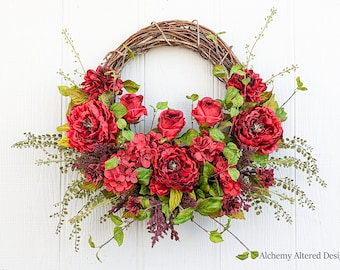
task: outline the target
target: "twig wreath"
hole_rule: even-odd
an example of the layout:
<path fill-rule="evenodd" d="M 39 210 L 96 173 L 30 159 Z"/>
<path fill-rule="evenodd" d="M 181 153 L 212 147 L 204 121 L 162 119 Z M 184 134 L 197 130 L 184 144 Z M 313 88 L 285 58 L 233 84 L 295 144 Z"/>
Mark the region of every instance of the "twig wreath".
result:
<path fill-rule="evenodd" d="M 81 223 L 95 208 L 102 207 L 108 210 L 99 222 L 110 220 L 114 223 L 113 235 L 106 243 L 96 246 L 90 236 L 88 241 L 90 246 L 99 250 L 114 239 L 120 246 L 123 242 L 125 230 L 135 221 L 145 221 L 153 246 L 168 233 L 173 240 L 180 240 L 175 226 L 190 221 L 207 233 L 211 241 L 217 243 L 223 241 L 222 235 L 226 232 L 234 236 L 247 251 L 236 256 L 240 259 L 257 258 L 258 252 L 250 249 L 230 231 L 231 221 L 235 219 L 245 219 L 244 213 L 253 207 L 257 214 L 261 214 L 263 203 L 273 207 L 277 219 L 284 218 L 288 223 L 293 220 L 278 201 L 287 200 L 314 209 L 314 204 L 290 177 L 275 177 L 275 169 L 292 167 L 305 173 L 309 184 L 314 180 L 322 186 L 327 186 L 320 177 L 316 162 L 311 153 L 312 149 L 300 138 L 284 139 L 281 123 L 287 119 L 284 107 L 279 105 L 273 92 L 267 90 L 275 77 L 296 70 L 297 66 L 287 68 L 265 81 L 248 66 L 253 57 L 254 46 L 246 46 L 248 56 L 245 64 L 241 64 L 229 46 L 225 44 L 218 34 L 195 22 L 174 20 L 154 23 L 132 35 L 115 50 L 106 55 L 104 63 L 93 70 L 86 70 L 81 85 L 74 82 L 67 73 L 59 72 L 72 86 L 59 86 L 59 93 L 70 98 L 69 108 L 66 114 L 67 123 L 57 128 L 58 134 L 35 135 L 26 132 L 27 140 L 14 144 L 18 148 L 32 147 L 42 149 L 47 155 L 46 160 L 38 160 L 38 164 L 59 163 L 61 172 L 66 173 L 70 170 L 79 172 L 79 176 L 70 183 L 61 202 L 56 205 L 59 209 L 52 217 L 59 217 L 58 233 L 64 223 L 70 202 L 74 200 L 83 200 L 83 207 L 69 220 L 73 226 L 70 238 L 75 240 L 75 250 L 79 248 Z M 196 52 L 213 65 L 212 74 L 225 84 L 226 93 L 223 99 L 214 99 L 208 96 L 201 98 L 196 94 L 186 97 L 192 105 L 192 121 L 197 121 L 197 127 L 182 131 L 186 121 L 181 110 L 170 108 L 167 102 L 159 102 L 152 108 L 155 119 L 158 114 L 158 122 L 146 133 L 134 133 L 134 127 L 149 113 L 143 104 L 143 96 L 135 94 L 140 86 L 131 80 L 122 80 L 120 73 L 128 61 L 137 55 L 144 54 L 154 47 L 179 46 Z M 215 228 L 205 228 L 194 219 L 198 213 L 217 222 Z M 63 31 L 66 42 L 70 44 L 76 59 L 82 66 L 79 56 L 67 31 Z M 272 9 L 260 34 L 255 40 L 255 46 L 277 11 Z M 297 87 L 287 101 L 298 91 L 308 90 L 297 76 Z M 296 151 L 293 156 L 279 154 L 287 149 Z M 58 150 L 52 153 L 46 149 Z M 291 196 L 286 195 L 287 190 L 291 192 Z"/>

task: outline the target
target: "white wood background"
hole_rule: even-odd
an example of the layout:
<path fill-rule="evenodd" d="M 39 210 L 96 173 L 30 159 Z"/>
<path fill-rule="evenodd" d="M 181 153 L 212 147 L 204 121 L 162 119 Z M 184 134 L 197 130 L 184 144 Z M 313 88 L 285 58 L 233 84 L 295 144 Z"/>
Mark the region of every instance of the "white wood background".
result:
<path fill-rule="evenodd" d="M 42 153 L 32 150 L 21 150 L 10 148 L 13 143 L 23 139 L 23 132 L 30 131 L 40 134 L 54 132 L 56 126 L 63 123 L 67 100 L 61 98 L 56 87 L 64 82 L 56 73 L 59 68 L 71 73 L 74 68 L 73 57 L 60 34 L 63 27 L 68 29 L 87 68 L 96 68 L 108 51 L 114 49 L 130 35 L 153 21 L 161 21 L 170 19 L 197 20 L 203 25 L 217 32 L 226 31 L 222 38 L 233 47 L 241 61 L 245 61 L 245 45 L 252 43 L 271 7 L 276 7 L 278 12 L 261 42 L 256 48 L 256 58 L 253 62 L 254 68 L 265 79 L 287 66 L 297 63 L 300 67 L 296 75 L 300 75 L 310 91 L 298 94 L 287 107 L 289 119 L 285 124 L 286 136 L 298 135 L 308 140 L 319 162 L 321 176 L 328 182 L 328 188 L 322 189 L 316 183 L 309 188 L 301 177 L 297 180 L 317 206 L 315 212 L 296 206 L 287 206 L 294 218 L 293 225 L 275 221 L 271 208 L 267 208 L 262 215 L 256 217 L 251 211 L 247 216 L 247 220 L 233 223 L 232 229 L 248 246 L 261 252 L 290 253 L 300 252 L 309 253 L 327 252 L 340 254 L 340 226 L 339 127 L 340 115 L 338 103 L 340 98 L 338 63 L 340 59 L 339 0 L 246 0 L 240 1 L 218 0 L 98 0 L 94 1 L 84 0 L 13 0 L 0 2 L 0 61 L 1 126 L 0 139 L 0 270 L 24 270 L 149 269 L 218 270 L 255 269 L 323 269 L 334 270 L 340 267 L 340 259 L 297 260 L 261 259 L 254 261 L 239 261 L 234 256 L 244 250 L 232 237 L 227 236 L 222 244 L 212 244 L 204 233 L 190 223 L 180 226 L 180 243 L 164 239 L 151 250 L 150 237 L 142 223 L 133 225 L 127 233 L 124 245 L 119 248 L 113 243 L 104 248 L 101 253 L 102 264 L 95 259 L 95 251 L 88 247 L 87 238 L 90 233 L 98 244 L 111 236 L 112 228 L 110 224 L 98 225 L 99 213 L 91 217 L 84 227 L 80 252 L 73 252 L 73 243 L 68 240 L 69 226 L 65 226 L 60 236 L 54 233 L 57 220 L 48 217 L 54 211 L 53 204 L 59 201 L 67 182 L 56 167 L 38 167 L 33 164 Z M 211 66 L 194 53 L 181 49 L 162 48 L 153 51 L 129 64 L 124 70 L 124 76 L 140 83 L 148 105 L 160 100 L 169 100 L 171 107 L 183 108 L 184 95 L 194 93 L 218 95 L 222 88 L 210 74 Z M 277 79 L 275 86 L 278 99 L 282 102 L 289 96 L 294 86 L 294 74 Z M 206 226 L 211 225 L 206 220 L 201 219 Z M 295 172 L 291 170 L 289 174 L 294 176 Z"/>

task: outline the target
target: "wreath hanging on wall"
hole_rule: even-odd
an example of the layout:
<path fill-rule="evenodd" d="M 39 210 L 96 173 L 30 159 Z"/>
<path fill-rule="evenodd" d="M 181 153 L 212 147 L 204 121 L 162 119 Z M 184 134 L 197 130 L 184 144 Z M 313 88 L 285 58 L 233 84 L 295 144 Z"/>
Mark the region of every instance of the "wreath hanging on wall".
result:
<path fill-rule="evenodd" d="M 115 50 L 108 53 L 103 64 L 86 71 L 80 85 L 71 80 L 70 76 L 60 71 L 65 80 L 72 82 L 72 86 L 60 86 L 59 90 L 62 95 L 70 98 L 66 119 L 66 124 L 57 128 L 58 134 L 35 135 L 26 132 L 27 140 L 14 144 L 18 148 L 31 147 L 43 149 L 47 155 L 47 160 L 38 160 L 39 164 L 61 163 L 61 173 L 66 173 L 70 170 L 79 172 L 79 176 L 70 183 L 61 202 L 56 206 L 61 209 L 52 216 L 59 218 L 58 233 L 68 213 L 68 206 L 72 200 L 83 200 L 84 206 L 69 220 L 73 226 L 71 237 L 75 239 L 76 251 L 79 247 L 80 224 L 95 208 L 104 207 L 109 210 L 99 221 L 111 220 L 114 225 L 114 234 L 104 245 L 95 246 L 91 236 L 88 241 L 91 247 L 100 249 L 113 239 L 120 245 L 123 243 L 125 230 L 135 221 L 145 221 L 147 230 L 151 235 L 152 246 L 166 235 L 175 240 L 180 240 L 175 226 L 187 222 L 192 222 L 208 234 L 211 241 L 216 243 L 223 241 L 222 235 L 226 232 L 232 234 L 230 228 L 232 219 L 245 219 L 244 213 L 253 208 L 257 214 L 261 213 L 263 203 L 274 207 L 276 218 L 292 222 L 291 218 L 280 203 L 282 199 L 293 202 L 295 197 L 298 203 L 314 209 L 313 201 L 309 200 L 292 178 L 275 176 L 275 169 L 292 167 L 305 173 L 308 183 L 314 180 L 324 186 L 324 182 L 319 176 L 317 165 L 305 140 L 297 137 L 285 140 L 282 124 L 287 118 L 283 105 L 279 105 L 272 90 L 267 90 L 275 77 L 296 70 L 296 65 L 285 69 L 266 81 L 247 65 L 253 57 L 253 47 L 247 46 L 248 57 L 245 64 L 241 64 L 229 46 L 225 44 L 218 34 L 195 22 L 174 20 L 154 23 L 131 36 Z M 147 53 L 150 49 L 165 46 L 180 46 L 196 52 L 213 65 L 212 74 L 225 84 L 225 96 L 220 99 L 194 94 L 185 97 L 192 108 L 192 119 L 185 119 L 181 110 L 170 108 L 167 102 L 159 102 L 151 107 L 154 118 L 152 129 L 142 133 L 134 132 L 135 128 L 149 112 L 143 104 L 143 96 L 138 94 L 139 85 L 131 80 L 122 80 L 120 73 L 126 63 L 138 55 Z M 198 213 L 217 222 L 215 228 L 205 228 L 194 219 Z M 251 250 L 235 236 L 247 250 L 237 258 L 256 258 L 259 252 Z M 71 46 L 77 61 L 81 62 L 72 40 L 65 29 L 64 37 Z M 263 34 L 276 11 L 272 10 L 255 43 Z M 307 90 L 298 76 L 294 92 Z M 295 149 L 294 155 L 279 155 L 287 149 Z M 187 130 L 182 130 L 187 121 L 192 121 L 192 127 Z M 286 195 L 287 190 L 291 192 L 291 196 Z"/>

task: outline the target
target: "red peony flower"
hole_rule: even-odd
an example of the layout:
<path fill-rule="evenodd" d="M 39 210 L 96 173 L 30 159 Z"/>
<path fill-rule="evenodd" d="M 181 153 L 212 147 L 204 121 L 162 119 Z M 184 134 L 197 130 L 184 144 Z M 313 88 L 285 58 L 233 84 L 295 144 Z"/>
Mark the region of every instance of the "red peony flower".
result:
<path fill-rule="evenodd" d="M 193 144 L 189 147 L 191 154 L 200 165 L 205 164 L 206 161 L 211 162 L 222 152 L 223 152 L 224 147 L 224 143 L 215 141 L 209 136 L 207 135 L 204 135 L 197 137 L 192 140 Z"/>
<path fill-rule="evenodd" d="M 198 180 L 199 176 L 198 164 L 193 160 L 189 156 L 188 150 L 186 148 L 175 145 L 175 146 L 168 144 L 164 144 L 158 147 L 158 155 L 154 165 L 154 174 L 150 182 L 150 189 L 151 193 L 155 193 L 159 196 L 165 196 L 172 189 L 178 190 L 184 192 L 192 192 Z"/>
<path fill-rule="evenodd" d="M 267 154 L 271 153 L 277 149 L 279 141 L 282 139 L 283 130 L 280 121 L 275 114 L 275 112 L 268 107 L 262 106 L 264 107 L 252 107 L 233 118 L 232 134 L 235 138 L 238 146 L 246 145 L 247 146 L 256 148 L 259 153 L 263 154 Z"/>
<path fill-rule="evenodd" d="M 208 125 L 210 127 L 214 126 L 216 123 L 220 122 L 223 118 L 223 114 L 221 108 L 221 104 L 215 100 L 209 97 L 205 97 L 201 100 L 199 100 L 197 105 L 192 111 L 192 115 L 196 120 L 200 126 L 204 126 Z"/>
<path fill-rule="evenodd" d="M 101 102 L 95 100 L 91 100 L 87 102 L 73 107 L 67 117 L 67 119 L 69 126 L 69 130 L 65 133 L 69 139 L 69 144 L 71 148 L 76 148 L 78 152 L 93 152 L 93 144 L 101 144 L 114 143 L 118 132 L 114 117 L 111 111 Z"/>
<path fill-rule="evenodd" d="M 257 170 L 256 168 L 257 177 L 260 185 L 264 188 L 268 188 L 274 184 L 274 170 L 272 169 L 258 168 Z"/>
<path fill-rule="evenodd" d="M 134 185 L 138 182 L 137 176 L 138 172 L 135 169 L 135 163 L 130 161 L 130 159 L 123 150 L 119 150 L 116 154 L 112 155 L 111 158 L 117 158 L 119 161 L 118 165 L 112 169 L 106 170 L 104 172 L 104 181 L 103 185 L 104 185 L 107 191 L 111 191 L 115 193 L 123 193 L 127 191 L 132 189 Z"/>
<path fill-rule="evenodd" d="M 142 95 L 128 94 L 124 94 L 120 99 L 120 103 L 124 105 L 127 109 L 128 111 L 124 118 L 128 123 L 134 124 L 138 121 L 141 116 L 146 115 L 147 115 L 147 111 L 145 107 L 142 105 L 143 97 Z"/>
<path fill-rule="evenodd" d="M 158 123 L 157 127 L 164 137 L 167 137 L 168 141 L 174 139 L 184 126 L 185 124 L 185 119 L 183 116 L 183 112 L 179 110 L 175 110 L 169 109 L 161 112 L 159 119 L 159 123 Z"/>
<path fill-rule="evenodd" d="M 97 99 L 105 91 L 109 91 L 113 92 L 118 95 L 122 94 L 123 83 L 121 79 L 119 74 L 115 72 L 112 68 L 105 68 L 102 66 L 98 66 L 96 71 L 92 70 L 88 70 L 84 78 L 85 81 L 81 84 L 84 92 L 90 94 L 92 99 Z"/>
<path fill-rule="evenodd" d="M 242 96 L 245 97 L 245 101 L 248 102 L 260 102 L 261 100 L 260 94 L 266 90 L 267 88 L 266 83 L 262 82 L 262 78 L 259 77 L 259 74 L 255 73 L 251 70 L 246 69 L 244 70 L 246 74 L 245 76 L 237 74 L 237 73 L 232 74 L 226 86 L 227 88 L 230 86 L 237 88 Z M 249 83 L 245 86 L 242 81 L 242 80 L 246 78 L 250 78 L 250 79 Z"/>

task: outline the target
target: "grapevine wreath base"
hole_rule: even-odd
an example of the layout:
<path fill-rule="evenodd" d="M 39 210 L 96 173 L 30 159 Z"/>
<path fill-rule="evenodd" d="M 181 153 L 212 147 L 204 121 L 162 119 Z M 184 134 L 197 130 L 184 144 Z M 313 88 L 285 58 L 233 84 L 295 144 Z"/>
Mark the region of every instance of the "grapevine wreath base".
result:
<path fill-rule="evenodd" d="M 114 234 L 106 243 L 96 246 L 91 237 L 88 241 L 91 247 L 100 249 L 114 239 L 120 246 L 123 242 L 125 230 L 135 221 L 144 221 L 151 236 L 152 246 L 166 235 L 175 240 L 180 240 L 175 226 L 187 222 L 192 222 L 208 234 L 211 241 L 216 243 L 223 241 L 222 234 L 227 232 L 233 235 L 229 230 L 232 219 L 245 219 L 244 213 L 253 208 L 257 214 L 261 213 L 263 203 L 273 207 L 277 219 L 283 218 L 290 223 L 292 219 L 279 202 L 283 199 L 293 203 L 295 196 L 299 204 L 314 208 L 313 204 L 292 178 L 275 176 L 275 169 L 292 167 L 305 173 L 308 183 L 314 180 L 325 186 L 319 176 L 316 161 L 311 154 L 311 150 L 302 138 L 284 139 L 281 123 L 288 118 L 283 106 L 279 106 L 272 91 L 266 89 L 276 75 L 265 82 L 261 77 L 246 65 L 242 65 L 230 48 L 217 34 L 196 22 L 174 20 L 151 24 L 131 36 L 115 50 L 108 53 L 104 59 L 104 63 L 95 70 L 84 71 L 83 83 L 59 87 L 60 93 L 71 99 L 66 115 L 67 123 L 57 128 L 59 134 L 37 136 L 27 132 L 27 141 L 17 143 L 16 147 L 33 147 L 43 149 L 47 155 L 47 160 L 37 162 L 41 164 L 61 163 L 61 171 L 65 173 L 70 169 L 79 172 L 79 177 L 71 182 L 61 202 L 57 205 L 61 210 L 52 215 L 59 218 L 58 233 L 63 224 L 71 201 L 75 199 L 83 199 L 84 205 L 70 220 L 73 227 L 70 237 L 75 239 L 77 251 L 79 244 L 80 224 L 96 207 L 103 207 L 109 211 L 101 218 L 101 222 L 111 220 L 114 224 Z M 202 98 L 195 94 L 186 97 L 192 106 L 192 121 L 197 121 L 197 127 L 182 131 L 186 121 L 181 110 L 170 108 L 166 102 L 159 102 L 152 108 L 156 124 L 146 133 L 135 133 L 135 126 L 149 113 L 143 103 L 143 96 L 135 94 L 140 86 L 131 80 L 122 80 L 120 73 L 129 60 L 154 48 L 164 46 L 180 46 L 196 52 L 213 65 L 212 74 L 225 84 L 226 90 L 223 99 Z M 198 213 L 217 222 L 215 228 L 204 228 L 194 218 Z M 258 252 L 250 250 L 234 235 L 247 250 L 237 258 L 258 257 Z M 288 149 L 297 150 L 293 156 L 273 154 Z M 297 87 L 294 92 L 307 90 L 297 77 Z M 64 32 L 67 42 L 71 44 L 75 56 L 79 59 L 70 37 Z M 47 152 L 46 148 L 56 148 L 58 154 Z M 285 195 L 287 191 L 292 192 L 292 196 Z M 266 26 L 271 19 L 272 15 L 268 17 Z M 280 75 L 291 70 L 285 69 Z M 248 51 L 251 59 L 253 51 Z M 62 73 L 66 80 L 72 81 Z"/>

